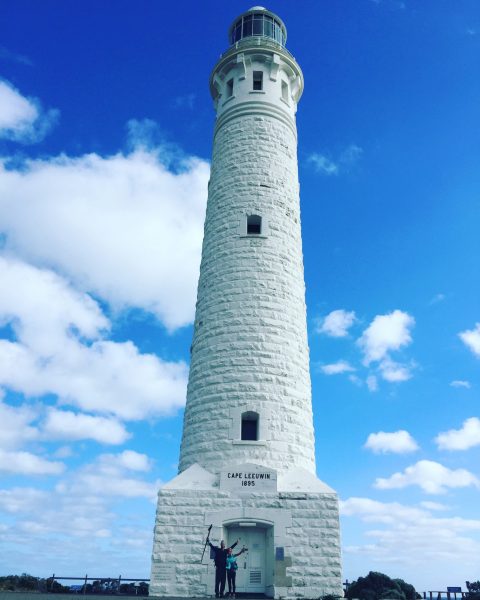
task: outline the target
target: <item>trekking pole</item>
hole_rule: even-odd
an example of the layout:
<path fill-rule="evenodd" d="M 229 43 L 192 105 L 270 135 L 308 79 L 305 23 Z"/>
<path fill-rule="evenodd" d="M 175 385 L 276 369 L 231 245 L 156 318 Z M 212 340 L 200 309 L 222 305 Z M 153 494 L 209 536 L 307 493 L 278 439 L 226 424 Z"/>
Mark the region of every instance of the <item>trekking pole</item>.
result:
<path fill-rule="evenodd" d="M 201 561 L 202 564 L 203 560 L 203 559 L 206 548 L 209 541 L 209 537 L 212 527 L 213 524 L 212 524 L 208 527 L 208 531 L 206 540 L 203 551 Z"/>

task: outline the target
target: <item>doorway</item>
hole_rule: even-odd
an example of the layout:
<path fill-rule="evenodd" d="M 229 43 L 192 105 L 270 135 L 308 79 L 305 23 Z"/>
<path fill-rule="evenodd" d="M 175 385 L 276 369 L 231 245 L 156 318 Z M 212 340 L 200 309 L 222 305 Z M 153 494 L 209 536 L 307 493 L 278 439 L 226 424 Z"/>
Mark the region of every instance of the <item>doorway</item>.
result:
<path fill-rule="evenodd" d="M 252 593 L 265 594 L 266 590 L 266 528 L 258 526 L 255 522 L 249 526 L 241 526 L 235 525 L 228 527 L 227 532 L 228 547 L 238 539 L 239 543 L 233 550 L 234 554 L 238 553 L 244 545 L 249 550 L 237 557 L 237 561 L 238 567 L 236 579 L 236 591 L 239 593 Z"/>

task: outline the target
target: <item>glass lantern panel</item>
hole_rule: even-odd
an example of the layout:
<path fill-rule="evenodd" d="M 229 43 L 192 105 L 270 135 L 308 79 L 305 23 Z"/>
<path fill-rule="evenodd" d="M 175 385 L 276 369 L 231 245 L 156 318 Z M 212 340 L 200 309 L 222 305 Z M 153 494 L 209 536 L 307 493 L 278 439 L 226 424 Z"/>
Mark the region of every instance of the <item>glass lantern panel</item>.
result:
<path fill-rule="evenodd" d="M 252 35 L 252 20 L 246 21 L 245 19 L 243 26 L 243 37 L 247 37 Z"/>
<path fill-rule="evenodd" d="M 258 19 L 254 19 L 253 24 L 253 35 L 263 35 L 263 20 Z"/>

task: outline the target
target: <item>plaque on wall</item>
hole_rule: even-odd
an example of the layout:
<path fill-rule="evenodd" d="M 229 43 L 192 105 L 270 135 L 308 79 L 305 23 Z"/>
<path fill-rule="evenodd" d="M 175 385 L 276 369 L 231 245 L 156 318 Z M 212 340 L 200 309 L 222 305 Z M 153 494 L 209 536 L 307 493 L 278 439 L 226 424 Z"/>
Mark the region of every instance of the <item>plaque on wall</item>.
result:
<path fill-rule="evenodd" d="M 174 574 L 174 565 L 164 564 L 166 565 L 160 565 L 156 567 L 156 579 L 160 581 L 169 581 L 173 578 Z"/>
<path fill-rule="evenodd" d="M 244 463 L 245 464 L 231 466 L 222 470 L 220 478 L 220 489 L 231 491 L 256 493 L 269 492 L 277 492 L 277 472 L 273 469 L 254 464 Z"/>

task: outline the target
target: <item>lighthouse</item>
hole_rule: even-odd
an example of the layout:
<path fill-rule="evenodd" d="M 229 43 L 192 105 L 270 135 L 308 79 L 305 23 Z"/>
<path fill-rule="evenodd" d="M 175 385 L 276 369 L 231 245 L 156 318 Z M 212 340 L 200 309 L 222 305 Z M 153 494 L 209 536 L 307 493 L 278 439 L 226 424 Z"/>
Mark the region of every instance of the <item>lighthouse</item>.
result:
<path fill-rule="evenodd" d="M 301 232 L 295 113 L 304 88 L 303 72 L 286 47 L 287 30 L 279 16 L 257 5 L 235 19 L 229 30 L 229 48 L 220 57 L 210 77 L 210 90 L 216 112 L 212 159 L 186 403 L 178 475 L 160 489 L 154 532 L 150 596 L 196 597 L 213 595 L 215 571 L 209 552 L 201 558 L 208 528 L 212 525 L 210 539 L 216 544 L 222 539 L 229 545 L 236 541 L 249 549 L 238 558 L 237 593 L 259 594 L 274 598 L 316 598 L 329 594 L 342 595 L 340 545 L 337 493 L 317 477 L 315 458 Z"/>

